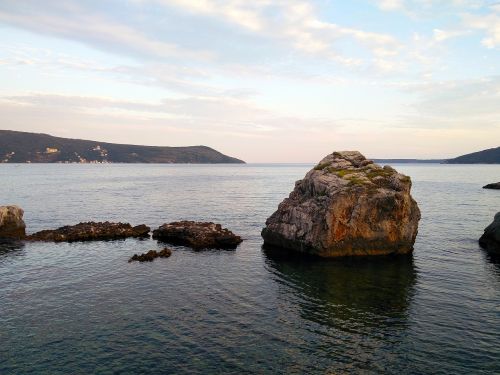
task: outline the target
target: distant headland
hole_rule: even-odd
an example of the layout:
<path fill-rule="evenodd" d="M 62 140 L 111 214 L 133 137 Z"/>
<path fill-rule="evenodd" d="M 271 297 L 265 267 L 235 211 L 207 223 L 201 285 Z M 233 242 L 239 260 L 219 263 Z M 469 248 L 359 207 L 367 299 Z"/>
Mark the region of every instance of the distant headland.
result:
<path fill-rule="evenodd" d="M 445 163 L 454 164 L 500 164 L 500 147 L 496 147 L 498 148 L 493 148 L 485 150 L 464 155 L 457 157 L 453 159 L 446 160 Z"/>
<path fill-rule="evenodd" d="M 500 164 L 500 147 L 497 147 L 459 156 L 454 158 L 448 159 L 372 159 L 377 163 L 387 164 L 398 163 L 426 163 L 430 164 L 434 163 L 445 164 Z"/>
<path fill-rule="evenodd" d="M 6 130 L 0 130 L 0 163 L 194 163 L 206 164 L 217 163 L 246 163 L 243 161 L 223 154 L 207 146 L 169 147 L 149 146 L 118 144 L 86 140 L 62 138 L 44 134 Z"/>

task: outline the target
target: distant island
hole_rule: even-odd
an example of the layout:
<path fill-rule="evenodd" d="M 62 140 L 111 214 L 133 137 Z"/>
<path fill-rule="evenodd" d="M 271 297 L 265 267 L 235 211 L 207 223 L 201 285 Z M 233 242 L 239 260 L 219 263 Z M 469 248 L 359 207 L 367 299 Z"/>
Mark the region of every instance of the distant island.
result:
<path fill-rule="evenodd" d="M 169 147 L 149 146 L 118 144 L 86 140 L 62 138 L 44 134 L 6 130 L 0 130 L 0 163 L 201 163 L 205 164 L 216 163 L 245 163 L 244 161 L 225 155 L 207 146 Z"/>
<path fill-rule="evenodd" d="M 493 148 L 485 150 L 464 155 L 451 159 L 445 161 L 445 163 L 452 164 L 500 164 L 500 147 L 496 147 L 498 148 Z"/>

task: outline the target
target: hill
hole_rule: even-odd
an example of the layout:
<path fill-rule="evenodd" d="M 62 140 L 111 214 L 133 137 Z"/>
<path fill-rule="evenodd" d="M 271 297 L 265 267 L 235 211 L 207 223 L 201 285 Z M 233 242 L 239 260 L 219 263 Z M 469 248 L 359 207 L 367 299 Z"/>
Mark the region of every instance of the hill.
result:
<path fill-rule="evenodd" d="M 209 147 L 203 146 L 175 147 L 164 147 L 118 144 L 86 140 L 62 138 L 43 134 L 5 130 L 0 130 L 0 163 L 244 163 L 244 161 L 225 155 Z"/>
<path fill-rule="evenodd" d="M 494 148 L 472 153 L 464 155 L 451 159 L 445 161 L 445 163 L 454 164 L 500 164 L 500 147 L 496 147 L 498 148 Z"/>

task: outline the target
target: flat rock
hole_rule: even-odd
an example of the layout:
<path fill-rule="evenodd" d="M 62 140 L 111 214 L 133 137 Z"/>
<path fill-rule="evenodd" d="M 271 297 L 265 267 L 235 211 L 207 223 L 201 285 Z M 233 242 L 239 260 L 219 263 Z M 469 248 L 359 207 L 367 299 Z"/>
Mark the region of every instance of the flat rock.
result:
<path fill-rule="evenodd" d="M 23 216 L 24 212 L 20 207 L 13 205 L 8 206 L 0 206 L 0 239 L 24 239 L 25 235 L 25 230 L 26 226 L 23 220 Z"/>
<path fill-rule="evenodd" d="M 157 229 L 153 231 L 153 238 L 165 242 L 174 244 L 183 245 L 196 249 L 210 248 L 221 249 L 235 249 L 242 241 L 242 239 L 226 228 L 222 228 L 220 224 L 216 224 L 212 222 L 179 221 L 170 223 L 163 224 Z"/>
<path fill-rule="evenodd" d="M 485 228 L 483 235 L 479 238 L 479 243 L 481 247 L 493 253 L 500 253 L 500 211 L 494 217 L 493 222 L 489 226 Z"/>
<path fill-rule="evenodd" d="M 485 189 L 500 189 L 500 182 L 496 182 L 498 183 L 494 183 L 488 184 L 482 187 Z"/>
<path fill-rule="evenodd" d="M 26 239 L 30 241 L 63 242 L 88 241 L 121 239 L 131 237 L 149 237 L 150 227 L 143 225 L 133 226 L 128 223 L 115 223 L 107 222 L 84 222 L 71 226 L 64 226 L 54 230 L 45 230 L 29 235 Z"/>
<path fill-rule="evenodd" d="M 146 253 L 140 254 L 141 255 L 135 254 L 129 259 L 129 263 L 134 261 L 145 262 L 150 262 L 157 258 L 167 258 L 171 256 L 172 252 L 172 250 L 168 248 L 164 248 L 164 249 L 160 251 L 154 250 L 150 250 Z"/>
<path fill-rule="evenodd" d="M 296 182 L 295 188 L 268 219 L 262 233 L 265 245 L 325 257 L 399 254 L 412 252 L 420 218 L 420 211 L 417 204 L 410 194 L 411 179 L 388 166 L 382 167 L 365 158 L 362 154 L 356 151 L 345 151 L 329 154 L 301 180 Z"/>

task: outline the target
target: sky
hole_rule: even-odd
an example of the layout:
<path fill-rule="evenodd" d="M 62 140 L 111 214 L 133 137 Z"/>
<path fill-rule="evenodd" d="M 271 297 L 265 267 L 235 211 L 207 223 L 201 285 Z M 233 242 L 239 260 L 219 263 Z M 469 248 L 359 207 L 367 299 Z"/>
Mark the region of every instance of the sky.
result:
<path fill-rule="evenodd" d="M 493 0 L 172 0 L 0 0 L 0 128 L 119 143 L 170 146 L 206 145 L 249 162 L 316 162 L 335 150 L 358 150 L 371 158 L 445 158 L 500 146 L 500 3 Z"/>

